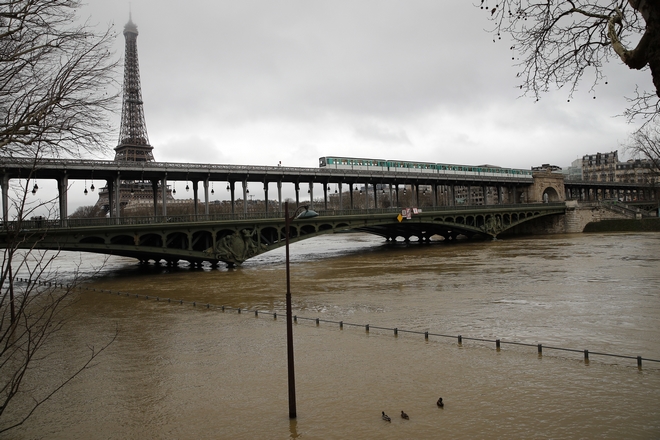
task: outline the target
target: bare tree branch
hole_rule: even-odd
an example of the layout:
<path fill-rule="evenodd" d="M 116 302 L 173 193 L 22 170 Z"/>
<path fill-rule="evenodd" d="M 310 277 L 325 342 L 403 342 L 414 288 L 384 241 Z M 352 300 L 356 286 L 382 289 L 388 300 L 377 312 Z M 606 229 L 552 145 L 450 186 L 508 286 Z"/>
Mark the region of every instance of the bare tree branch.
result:
<path fill-rule="evenodd" d="M 51 157 L 77 156 L 82 152 L 94 152 L 104 148 L 106 139 L 114 130 L 108 123 L 107 113 L 115 109 L 120 91 L 115 79 L 118 61 L 110 50 L 115 35 L 111 28 L 102 33 L 95 32 L 88 23 L 76 25 L 75 11 L 80 5 L 80 0 L 0 0 L 0 135 L 0 154 L 7 156 L 33 157 L 37 142 L 43 154 Z"/>
<path fill-rule="evenodd" d="M 0 275 L 0 434 L 23 424 L 42 405 L 83 371 L 115 340 L 117 333 L 98 350 L 91 347 L 89 358 L 58 383 L 41 395 L 29 392 L 33 403 L 22 413 L 15 412 L 8 421 L 7 409 L 19 392 L 26 393 L 26 373 L 33 368 L 44 365 L 48 346 L 53 336 L 66 324 L 67 316 L 63 313 L 75 298 L 75 288 L 80 279 L 77 273 L 67 287 L 61 285 L 55 265 L 58 253 L 18 249 L 26 239 L 43 238 L 45 231 L 24 231 L 23 224 L 38 209 L 52 207 L 54 201 L 40 203 L 30 202 L 28 196 L 41 157 L 79 156 L 83 152 L 99 152 L 106 147 L 105 139 L 113 130 L 108 124 L 108 112 L 115 109 L 120 91 L 115 82 L 117 61 L 110 50 L 114 35 L 110 29 L 97 34 L 88 23 L 77 24 L 76 9 L 80 7 L 80 0 L 0 0 L 0 155 L 29 158 L 33 164 L 32 173 L 23 180 L 12 182 L 9 210 L 15 218 L 6 243 L 0 243 L 3 248 Z M 16 283 L 15 273 L 27 274 L 25 282 Z M 3 227 L 9 228 L 9 222 L 5 220 Z"/>
<path fill-rule="evenodd" d="M 631 138 L 626 148 L 627 152 L 631 154 L 632 157 L 650 161 L 653 168 L 653 174 L 657 176 L 660 175 L 660 125 L 654 125 L 648 124 L 632 134 Z"/>
<path fill-rule="evenodd" d="M 489 18 L 494 24 L 492 31 L 500 39 L 502 33 L 509 34 L 515 43 L 511 47 L 513 56 L 521 70 L 517 76 L 523 80 L 519 87 L 526 94 L 531 94 L 537 99 L 551 88 L 569 88 L 568 96 L 570 100 L 582 80 L 589 82 L 591 91 L 600 83 L 607 82 L 603 72 L 603 65 L 614 55 L 629 68 L 639 70 L 649 68 L 655 89 L 653 93 L 636 91 L 637 97 L 628 99 L 631 104 L 624 114 L 631 121 L 637 118 L 647 122 L 657 118 L 660 105 L 660 3 L 656 0 L 566 0 L 562 1 L 496 0 L 481 0 L 481 8 L 489 11 Z"/>

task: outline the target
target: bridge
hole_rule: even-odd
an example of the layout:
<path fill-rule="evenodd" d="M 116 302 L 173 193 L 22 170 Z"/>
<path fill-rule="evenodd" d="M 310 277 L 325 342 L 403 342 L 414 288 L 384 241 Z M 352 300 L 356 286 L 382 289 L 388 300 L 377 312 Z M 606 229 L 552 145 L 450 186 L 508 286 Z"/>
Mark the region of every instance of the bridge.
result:
<path fill-rule="evenodd" d="M 230 266 L 239 265 L 250 258 L 285 245 L 285 218 L 277 214 L 262 213 L 257 215 L 227 214 L 163 217 L 141 217 L 72 219 L 64 226 L 57 220 L 37 220 L 18 222 L 8 222 L 0 233 L 0 242 L 18 242 L 21 248 L 50 249 L 101 253 L 137 258 L 142 262 L 165 260 L 170 266 L 183 259 L 196 266 L 208 261 L 214 267 L 221 261 Z M 337 210 L 319 210 L 319 216 L 311 218 L 296 218 L 290 224 L 290 242 L 294 242 L 325 234 L 353 231 L 361 231 L 381 236 L 390 241 L 401 240 L 408 241 L 414 237 L 425 243 L 433 239 L 453 240 L 474 237 L 493 238 L 521 224 L 544 217 L 564 214 L 566 210 L 565 202 L 509 205 L 441 207 L 412 210 L 404 217 L 401 209 Z"/>
<path fill-rule="evenodd" d="M 409 187 L 412 197 L 408 202 L 408 206 L 429 207 L 472 205 L 487 205 L 550 202 L 569 200 L 587 201 L 608 198 L 623 200 L 657 200 L 655 189 L 647 185 L 630 183 L 565 181 L 562 175 L 546 172 L 534 173 L 533 178 L 511 175 L 494 176 L 477 173 L 463 175 L 402 171 L 363 171 L 323 168 L 184 163 L 62 159 L 40 159 L 0 158 L 0 184 L 2 191 L 2 214 L 5 221 L 9 220 L 9 183 L 11 179 L 51 179 L 58 182 L 59 220 L 64 227 L 69 220 L 67 197 L 70 180 L 105 181 L 108 197 L 108 213 L 111 218 L 120 218 L 123 210 L 121 191 L 150 193 L 154 216 L 167 216 L 169 182 L 192 182 L 194 215 L 210 215 L 210 200 L 215 182 L 225 184 L 230 196 L 231 213 L 236 214 L 236 183 L 241 184 L 242 214 L 248 215 L 249 183 L 263 185 L 265 211 L 268 215 L 270 207 L 269 189 L 275 184 L 277 192 L 277 212 L 282 213 L 282 184 L 293 185 L 295 192 L 295 205 L 300 205 L 300 184 L 308 184 L 309 206 L 315 209 L 315 190 L 320 184 L 323 194 L 322 209 L 328 209 L 332 184 L 335 188 L 336 207 L 352 209 L 359 208 L 384 208 L 383 198 L 392 206 L 402 207 L 400 192 Z M 355 199 L 359 187 L 365 191 L 359 207 Z M 199 205 L 200 182 L 203 190 L 203 209 Z"/>
<path fill-rule="evenodd" d="M 19 242 L 21 247 L 94 252 L 133 257 L 145 262 L 166 260 L 170 265 L 185 259 L 195 266 L 203 263 L 237 265 L 254 256 L 283 245 L 285 225 L 282 209 L 282 183 L 295 187 L 296 207 L 300 205 L 300 183 L 308 183 L 309 208 L 319 212 L 320 217 L 294 220 L 290 237 L 292 242 L 324 234 L 355 230 L 379 235 L 390 241 L 416 238 L 422 242 L 434 239 L 455 240 L 460 237 L 494 237 L 511 232 L 522 224 L 566 213 L 566 200 L 590 200 L 607 199 L 644 201 L 657 205 L 655 190 L 647 186 L 612 182 L 585 182 L 565 181 L 562 175 L 549 172 L 534 173 L 533 177 L 470 175 L 446 175 L 435 173 L 388 171 L 361 171 L 340 169 L 149 162 L 44 159 L 37 162 L 12 158 L 0 160 L 0 181 L 2 189 L 3 228 L 0 234 L 0 243 Z M 58 182 L 59 218 L 12 221 L 9 217 L 9 185 L 10 179 L 53 179 Z M 70 179 L 105 180 L 108 194 L 108 217 L 74 220 L 68 216 L 67 197 Z M 127 186 L 144 185 L 146 181 L 153 202 L 153 215 L 138 217 L 123 217 L 120 193 Z M 192 182 L 194 214 L 183 216 L 167 214 L 167 182 Z M 214 182 L 226 182 L 231 199 L 231 213 L 210 213 L 210 199 Z M 263 184 L 265 201 L 262 212 L 248 212 L 248 182 Z M 238 181 L 242 186 L 242 212 L 236 212 L 235 188 Z M 269 203 L 269 187 L 273 183 L 277 189 L 277 204 Z M 322 186 L 323 199 L 314 199 L 314 185 Z M 203 213 L 198 202 L 200 182 L 204 193 Z M 405 202 L 400 199 L 400 193 L 406 194 L 408 188 L 410 192 Z M 335 185 L 335 194 L 330 194 L 330 185 Z M 359 187 L 366 194 L 357 197 Z M 405 206 L 417 207 L 406 211 Z"/>

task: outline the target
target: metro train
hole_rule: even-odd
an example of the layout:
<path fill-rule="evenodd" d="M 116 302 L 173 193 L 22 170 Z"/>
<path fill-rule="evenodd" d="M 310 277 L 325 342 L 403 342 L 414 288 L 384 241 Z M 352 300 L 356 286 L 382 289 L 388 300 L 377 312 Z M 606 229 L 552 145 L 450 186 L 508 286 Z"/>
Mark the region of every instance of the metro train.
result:
<path fill-rule="evenodd" d="M 516 178 L 532 179 L 532 170 L 505 168 L 489 165 L 476 166 L 466 165 L 406 161 L 340 157 L 326 157 L 319 157 L 319 167 L 324 168 L 377 171 L 412 173 L 428 173 L 448 175 L 467 176 L 515 177 Z"/>

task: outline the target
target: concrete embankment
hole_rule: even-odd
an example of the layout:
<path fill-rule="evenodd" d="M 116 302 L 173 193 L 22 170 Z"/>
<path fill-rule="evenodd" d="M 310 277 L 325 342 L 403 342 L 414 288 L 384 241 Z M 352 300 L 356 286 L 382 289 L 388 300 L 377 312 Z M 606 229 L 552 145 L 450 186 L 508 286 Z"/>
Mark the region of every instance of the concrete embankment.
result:
<path fill-rule="evenodd" d="M 646 218 L 644 219 L 622 219 L 602 220 L 598 222 L 592 222 L 587 224 L 582 232 L 660 232 L 660 218 Z"/>

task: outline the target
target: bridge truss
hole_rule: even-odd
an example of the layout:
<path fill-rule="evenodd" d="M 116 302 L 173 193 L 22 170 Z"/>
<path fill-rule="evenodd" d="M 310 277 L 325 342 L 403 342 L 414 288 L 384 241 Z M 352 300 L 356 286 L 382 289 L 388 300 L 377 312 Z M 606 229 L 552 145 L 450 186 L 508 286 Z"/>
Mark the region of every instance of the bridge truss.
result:
<path fill-rule="evenodd" d="M 199 267 L 204 261 L 214 266 L 221 262 L 231 266 L 238 265 L 255 256 L 283 246 L 285 241 L 285 220 L 276 214 L 255 216 L 227 215 L 222 216 L 138 217 L 115 219 L 84 219 L 70 222 L 65 228 L 56 222 L 34 221 L 8 224 L 0 233 L 0 241 L 20 242 L 19 247 L 101 253 L 136 258 L 143 262 L 165 260 L 169 265 L 184 260 Z M 294 220 L 291 225 L 290 242 L 294 242 L 326 234 L 353 231 L 360 231 L 378 235 L 389 241 L 416 239 L 423 243 L 433 239 L 453 241 L 462 238 L 494 238 L 522 224 L 545 217 L 565 214 L 565 203 L 542 204 L 474 206 L 426 209 L 408 218 L 399 218 L 400 210 L 388 209 L 321 211 L 318 217 Z"/>

